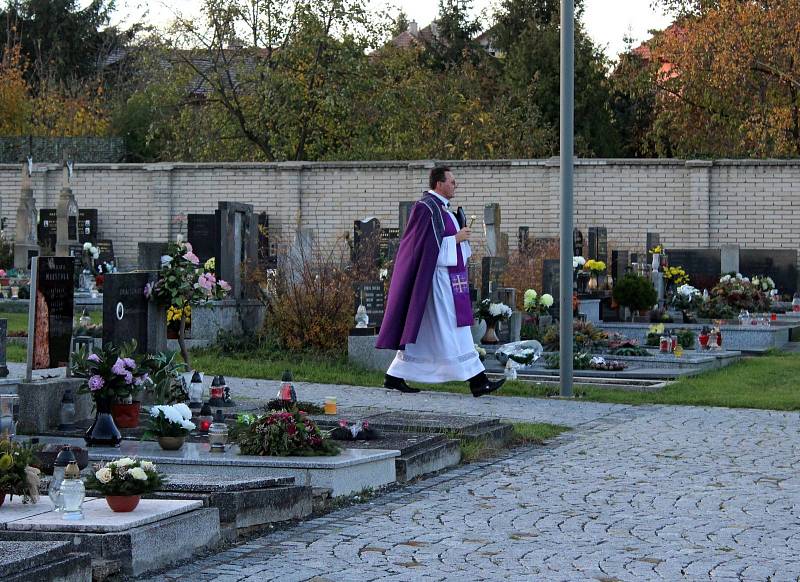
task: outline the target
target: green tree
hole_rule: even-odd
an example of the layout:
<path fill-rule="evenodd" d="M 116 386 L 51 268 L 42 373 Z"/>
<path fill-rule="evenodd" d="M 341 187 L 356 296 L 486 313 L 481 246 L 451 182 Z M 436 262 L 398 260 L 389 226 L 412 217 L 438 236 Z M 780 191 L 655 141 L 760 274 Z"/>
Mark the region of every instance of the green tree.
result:
<path fill-rule="evenodd" d="M 206 25 L 202 27 L 192 22 L 180 21 L 171 38 L 179 59 L 178 66 L 192 74 L 193 95 L 203 95 L 202 103 L 187 102 L 181 112 L 184 122 L 196 119 L 200 111 L 205 126 L 218 132 L 222 141 L 241 151 L 257 148 L 257 158 L 269 161 L 320 159 L 349 139 L 347 123 L 350 106 L 368 83 L 367 49 L 377 44 L 379 32 L 389 28 L 367 11 L 363 0 L 325 0 L 318 2 L 303 0 L 278 4 L 256 0 L 238 0 L 224 3 L 206 0 L 204 7 Z M 183 138 L 183 146 L 193 147 L 189 142 L 198 139 L 195 133 Z M 182 46 L 200 47 L 192 50 L 176 50 Z"/>
<path fill-rule="evenodd" d="M 459 65 L 466 61 L 478 63 L 485 54 L 474 38 L 482 30 L 482 25 L 479 19 L 471 19 L 469 13 L 471 6 L 471 0 L 439 0 L 439 9 L 438 18 L 431 26 L 434 31 L 432 38 L 426 43 L 426 51 L 425 55 L 428 63 L 434 68 L 440 70 Z"/>
<path fill-rule="evenodd" d="M 556 1 L 506 0 L 501 7 L 494 30 L 498 48 L 505 53 L 504 77 L 510 94 L 518 104 L 531 99 L 540 112 L 543 123 L 557 131 L 559 126 L 560 80 L 560 31 Z M 579 154 L 611 157 L 617 155 L 619 150 L 619 137 L 613 124 L 610 106 L 611 92 L 606 73 L 607 61 L 602 51 L 596 47 L 577 20 L 575 31 L 575 121 L 576 149 Z"/>

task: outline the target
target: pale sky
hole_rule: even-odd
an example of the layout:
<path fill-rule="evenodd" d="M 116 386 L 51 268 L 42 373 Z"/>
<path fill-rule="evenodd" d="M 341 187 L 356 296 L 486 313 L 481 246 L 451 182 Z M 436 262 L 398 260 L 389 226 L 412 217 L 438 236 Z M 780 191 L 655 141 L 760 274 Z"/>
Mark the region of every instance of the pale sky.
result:
<path fill-rule="evenodd" d="M 651 36 L 647 33 L 651 29 L 664 29 L 669 23 L 669 19 L 650 7 L 650 0 L 584 0 L 585 8 L 583 22 L 589 34 L 597 44 L 606 49 L 606 54 L 614 60 L 625 48 L 623 38 L 627 34 L 634 39 L 634 47 Z M 189 16 L 197 16 L 201 0 L 157 0 L 148 2 L 133 0 L 119 0 L 118 18 L 131 18 L 144 12 L 144 5 L 149 11 L 148 21 L 157 25 L 162 25 L 168 22 L 174 10 Z M 395 6 L 390 12 L 393 16 L 401 8 L 411 19 L 416 20 L 421 27 L 430 23 L 436 16 L 438 9 L 438 0 L 371 0 L 375 7 Z M 494 0 L 473 0 L 473 8 L 477 13 L 485 9 L 490 17 Z M 91 0 L 81 0 L 81 5 L 87 5 Z"/>

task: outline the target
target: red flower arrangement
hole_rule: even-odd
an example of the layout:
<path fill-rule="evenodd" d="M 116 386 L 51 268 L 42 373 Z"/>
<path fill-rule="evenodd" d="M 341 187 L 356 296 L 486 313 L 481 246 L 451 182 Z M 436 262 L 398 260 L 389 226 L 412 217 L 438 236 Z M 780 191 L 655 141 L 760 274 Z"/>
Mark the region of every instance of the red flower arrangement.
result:
<path fill-rule="evenodd" d="M 301 411 L 283 411 L 257 417 L 237 431 L 237 441 L 241 453 L 246 455 L 275 456 L 302 456 L 335 455 L 339 453 L 339 448 L 326 439 L 314 422 Z"/>

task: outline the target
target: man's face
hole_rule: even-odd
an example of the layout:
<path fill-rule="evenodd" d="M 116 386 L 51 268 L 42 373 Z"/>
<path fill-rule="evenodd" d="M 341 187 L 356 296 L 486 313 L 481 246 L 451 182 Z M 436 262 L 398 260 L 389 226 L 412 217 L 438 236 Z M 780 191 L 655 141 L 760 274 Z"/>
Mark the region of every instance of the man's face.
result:
<path fill-rule="evenodd" d="M 438 182 L 437 188 L 437 192 L 442 196 L 448 200 L 452 199 L 455 194 L 456 185 L 456 181 L 452 173 L 448 171 L 445 174 L 445 182 Z"/>

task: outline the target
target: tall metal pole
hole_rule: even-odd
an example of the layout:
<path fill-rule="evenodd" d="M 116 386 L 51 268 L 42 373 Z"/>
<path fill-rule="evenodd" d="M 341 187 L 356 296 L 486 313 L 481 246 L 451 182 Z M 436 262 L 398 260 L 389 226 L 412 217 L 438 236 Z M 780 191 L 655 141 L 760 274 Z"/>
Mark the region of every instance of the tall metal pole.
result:
<path fill-rule="evenodd" d="M 560 103 L 560 196 L 561 200 L 560 233 L 560 396 L 571 397 L 573 389 L 573 319 L 572 306 L 573 284 L 572 248 L 573 226 L 573 183 L 574 121 L 574 0 L 561 0 Z"/>

